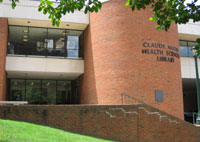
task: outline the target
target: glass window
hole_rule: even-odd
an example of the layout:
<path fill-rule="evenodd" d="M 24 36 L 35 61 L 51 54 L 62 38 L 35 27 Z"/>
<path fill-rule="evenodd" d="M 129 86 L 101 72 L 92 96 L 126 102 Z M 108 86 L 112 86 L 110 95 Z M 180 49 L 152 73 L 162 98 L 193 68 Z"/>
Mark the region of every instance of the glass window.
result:
<path fill-rule="evenodd" d="M 185 41 L 179 41 L 180 47 L 180 53 L 182 57 L 188 57 L 189 55 L 188 47 L 187 46 L 187 42 Z"/>
<path fill-rule="evenodd" d="M 78 83 L 79 85 L 77 78 L 75 81 L 74 79 L 71 83 L 72 88 L 71 86 L 72 90 L 72 96 L 71 94 L 72 98 L 72 104 L 77 104 L 79 102 L 78 93 Z"/>
<path fill-rule="evenodd" d="M 197 43 L 193 41 L 179 41 L 180 45 L 180 53 L 182 57 L 193 57 L 192 49 Z"/>
<path fill-rule="evenodd" d="M 78 50 L 78 44 L 79 40 L 78 42 L 79 38 L 78 36 L 67 36 L 67 49 L 70 50 L 68 49 L 73 50 Z"/>
<path fill-rule="evenodd" d="M 47 53 L 47 47 L 48 41 L 46 40 L 47 38 L 47 29 L 43 28 L 34 28 L 30 27 L 29 29 L 28 38 L 28 42 L 27 40 L 28 45 L 27 50 L 27 55 L 45 56 Z"/>
<path fill-rule="evenodd" d="M 44 103 L 42 101 L 41 90 L 42 92 L 41 87 L 41 80 L 26 80 L 26 95 L 28 103 L 33 104 L 40 104 Z"/>
<path fill-rule="evenodd" d="M 189 56 L 187 57 L 194 57 L 192 50 L 193 47 L 188 47 Z"/>
<path fill-rule="evenodd" d="M 50 80 L 42 80 L 42 98 L 43 104 L 56 104 L 56 81 Z"/>
<path fill-rule="evenodd" d="M 198 44 L 195 42 L 188 41 L 188 47 L 193 47 Z"/>
<path fill-rule="evenodd" d="M 25 89 L 25 80 L 16 79 L 12 79 L 11 81 L 10 79 L 10 100 L 13 101 L 24 101 L 26 100 Z"/>
<path fill-rule="evenodd" d="M 67 50 L 68 56 L 68 57 L 73 58 L 78 58 L 79 57 L 78 54 L 78 50 Z"/>
<path fill-rule="evenodd" d="M 26 55 L 26 51 L 25 47 L 29 44 L 27 44 L 28 38 L 27 40 L 28 36 L 28 27 L 23 27 L 13 26 L 9 26 L 9 35 L 8 42 L 7 53 L 9 54 L 22 55 Z"/>
<path fill-rule="evenodd" d="M 79 51 L 79 47 L 82 46 L 83 43 L 82 42 L 83 38 L 81 38 L 83 33 L 82 31 L 68 31 L 67 42 L 67 57 L 72 58 L 77 58 L 82 57 L 79 55 L 81 55 Z"/>
<path fill-rule="evenodd" d="M 55 29 L 48 29 L 48 39 L 45 39 L 48 41 L 47 48 L 48 53 L 47 56 L 59 56 L 64 57 L 66 56 L 65 45 L 65 40 L 66 34 L 65 30 Z"/>
<path fill-rule="evenodd" d="M 196 42 L 192 42 L 188 41 L 189 53 L 189 57 L 193 57 L 194 56 L 192 50 L 193 46 L 194 48 L 197 43 Z"/>
<path fill-rule="evenodd" d="M 188 57 L 189 55 L 188 47 L 180 46 L 180 53 L 182 57 Z"/>
<path fill-rule="evenodd" d="M 58 81 L 57 84 L 57 89 L 56 100 L 56 104 L 66 104 L 66 103 L 70 104 L 71 102 L 71 81 Z"/>
<path fill-rule="evenodd" d="M 68 30 L 62 29 L 39 28 L 37 27 L 25 27 L 13 26 L 9 26 L 9 30 L 8 53 L 9 54 L 28 56 L 38 56 L 53 57 L 53 56 L 66 58 L 66 57 L 79 59 L 78 58 L 83 58 L 83 39 L 84 41 L 83 35 L 83 31 Z"/>
<path fill-rule="evenodd" d="M 46 80 L 35 80 L 31 79 L 27 80 L 19 79 L 10 79 L 10 86 L 9 90 L 10 96 L 9 100 L 16 101 L 28 101 L 29 104 L 72 104 L 77 102 L 78 104 L 77 91 L 73 91 L 77 89 L 76 87 L 76 83 L 71 83 L 74 81 L 66 81 Z"/>

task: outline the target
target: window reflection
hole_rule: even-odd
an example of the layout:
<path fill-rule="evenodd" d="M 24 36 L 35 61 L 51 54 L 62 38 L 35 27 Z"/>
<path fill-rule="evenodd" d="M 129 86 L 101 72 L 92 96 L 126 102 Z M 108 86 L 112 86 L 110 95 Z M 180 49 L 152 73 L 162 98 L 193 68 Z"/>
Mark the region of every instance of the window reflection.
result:
<path fill-rule="evenodd" d="M 9 100 L 14 101 L 28 101 L 29 104 L 74 104 L 74 102 L 78 102 L 77 97 L 77 92 L 73 91 L 74 89 L 74 82 L 72 86 L 72 81 L 68 81 L 60 80 L 59 81 L 55 80 L 35 80 L 31 79 L 27 80 L 23 79 L 9 79 L 9 90 L 10 96 Z"/>
<path fill-rule="evenodd" d="M 50 80 L 42 80 L 42 99 L 45 104 L 56 104 L 56 81 Z"/>
<path fill-rule="evenodd" d="M 47 42 L 47 46 L 48 56 L 66 56 L 65 45 L 65 30 L 52 29 L 48 29 L 48 39 L 46 40 Z"/>
<path fill-rule="evenodd" d="M 25 48 L 26 44 L 27 45 L 26 41 L 27 43 L 27 39 L 28 27 L 20 27 L 10 26 L 9 29 L 9 35 L 8 50 L 8 52 L 7 50 L 8 54 L 22 55 L 26 55 Z"/>
<path fill-rule="evenodd" d="M 41 104 L 44 102 L 42 102 L 41 87 L 41 80 L 27 80 L 26 83 L 26 95 L 27 101 L 31 104 Z"/>
<path fill-rule="evenodd" d="M 58 81 L 57 84 L 58 85 L 57 88 L 56 100 L 57 104 L 64 104 L 68 103 L 68 105 L 71 101 L 71 82 L 69 81 Z"/>
<path fill-rule="evenodd" d="M 192 48 L 197 44 L 196 42 L 188 41 L 179 41 L 180 47 L 180 53 L 182 57 L 193 57 L 194 56 L 192 52 Z"/>
<path fill-rule="evenodd" d="M 54 56 L 58 57 L 73 58 L 82 58 L 83 52 L 82 54 L 83 42 L 83 31 L 67 30 L 59 29 L 37 28 L 39 27 L 25 27 L 13 26 L 9 26 L 9 34 L 8 49 L 7 53 L 10 55 L 31 56 L 39 56 L 54 57 Z M 81 46 L 81 51 L 80 49 Z"/>
<path fill-rule="evenodd" d="M 179 42 L 180 46 L 180 53 L 182 57 L 188 57 L 189 55 L 188 51 L 187 42 L 185 41 L 181 41 Z"/>
<path fill-rule="evenodd" d="M 47 29 L 39 28 L 29 28 L 28 39 L 27 55 L 46 55 L 46 46 L 47 42 L 46 44 Z"/>
<path fill-rule="evenodd" d="M 194 48 L 197 43 L 195 42 L 188 42 L 189 52 L 189 57 L 193 57 L 194 56 L 192 50 L 193 46 Z"/>
<path fill-rule="evenodd" d="M 78 36 L 68 36 L 67 39 L 67 49 L 68 57 L 74 58 L 78 58 L 79 56 L 78 52 L 79 54 L 78 46 L 79 40 Z"/>
<path fill-rule="evenodd" d="M 25 91 L 25 80 L 14 79 L 10 81 L 10 91 L 9 89 L 10 93 L 10 100 L 13 101 L 22 101 L 26 100 Z"/>

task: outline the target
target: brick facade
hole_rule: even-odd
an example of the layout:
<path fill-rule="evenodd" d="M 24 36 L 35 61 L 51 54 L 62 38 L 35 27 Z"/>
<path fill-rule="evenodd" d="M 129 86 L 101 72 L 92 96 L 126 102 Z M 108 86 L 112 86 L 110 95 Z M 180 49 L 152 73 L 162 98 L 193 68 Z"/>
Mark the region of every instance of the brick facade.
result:
<path fill-rule="evenodd" d="M 159 110 L 144 104 L 139 105 L 108 105 L 104 106 L 98 105 L 88 105 L 66 106 L 52 106 L 54 105 L 48 106 L 0 106 L 0 119 L 7 119 L 30 122 L 49 126 L 65 130 L 76 133 L 112 140 L 124 142 L 190 142 L 200 142 L 200 129 L 191 124 L 177 118 Z"/>
<path fill-rule="evenodd" d="M 81 97 L 80 101 L 84 104 L 121 104 L 121 99 L 120 95 L 124 93 L 130 96 L 136 97 L 137 99 L 142 100 L 146 103 L 165 111 L 173 115 L 183 119 L 183 103 L 182 88 L 181 73 L 179 53 L 179 49 L 177 25 L 173 24 L 168 32 L 157 30 L 155 28 L 156 24 L 148 19 L 153 16 L 152 11 L 148 8 L 145 10 L 136 11 L 132 12 L 130 8 L 124 6 L 124 1 L 120 0 L 112 0 L 103 4 L 102 10 L 97 13 L 90 13 L 90 23 L 85 32 L 85 43 L 84 50 L 85 70 L 84 74 L 81 78 Z M 155 102 L 155 90 L 163 90 L 164 102 Z M 169 62 L 165 61 L 160 61 L 160 57 L 169 58 Z M 154 53 L 145 53 L 147 48 L 148 50 Z M 159 47 L 152 47 L 156 44 L 160 44 Z M 149 45 L 153 45 L 150 47 L 146 47 Z"/>
<path fill-rule="evenodd" d="M 7 46 L 8 30 L 8 19 L 6 18 L 0 18 L 0 101 L 2 100 L 6 100 L 6 79 L 7 81 L 6 76 L 5 66 L 6 60 Z"/>

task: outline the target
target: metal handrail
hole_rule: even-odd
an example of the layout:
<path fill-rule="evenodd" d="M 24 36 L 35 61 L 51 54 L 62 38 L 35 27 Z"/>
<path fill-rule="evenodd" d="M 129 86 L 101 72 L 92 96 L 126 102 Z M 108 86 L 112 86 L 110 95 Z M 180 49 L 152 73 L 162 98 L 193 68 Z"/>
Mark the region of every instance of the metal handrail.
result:
<path fill-rule="evenodd" d="M 128 104 L 134 104 L 131 102 L 137 102 L 137 104 L 147 104 L 145 102 L 134 97 L 128 95 L 124 93 L 122 93 L 121 96 L 121 104 L 124 105 L 125 103 Z M 196 112 L 190 112 L 190 113 L 192 117 L 192 123 L 191 121 L 187 121 L 193 124 L 196 124 L 196 118 L 198 115 L 198 113 Z M 127 102 L 128 103 L 125 102 L 126 100 Z M 128 102 L 127 100 L 128 98 Z"/>
<path fill-rule="evenodd" d="M 124 93 L 122 93 L 121 96 L 121 104 L 123 105 L 125 101 L 124 99 L 127 98 L 128 98 L 128 102 L 136 101 L 137 102 L 140 104 L 147 104 L 145 102 L 134 97 L 128 95 Z M 124 97 L 125 97 L 126 98 L 124 98 Z"/>

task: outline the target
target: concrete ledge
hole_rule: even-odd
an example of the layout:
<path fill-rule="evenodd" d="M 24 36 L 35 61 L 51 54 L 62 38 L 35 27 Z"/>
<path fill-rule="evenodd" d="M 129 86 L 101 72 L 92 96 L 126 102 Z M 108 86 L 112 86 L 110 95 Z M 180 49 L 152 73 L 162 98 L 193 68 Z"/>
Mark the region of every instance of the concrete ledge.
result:
<path fill-rule="evenodd" d="M 60 78 L 68 80 L 73 80 L 77 78 L 82 74 L 84 73 L 84 60 L 74 59 L 51 58 L 45 58 L 25 57 L 21 57 L 7 56 L 6 59 L 6 71 L 8 76 L 6 77 L 11 78 L 22 78 L 26 77 L 34 79 L 56 79 Z"/>
<path fill-rule="evenodd" d="M 0 105 L 24 105 L 29 103 L 26 101 L 0 101 Z"/>
<path fill-rule="evenodd" d="M 195 126 L 200 128 L 200 124 L 194 124 Z"/>

